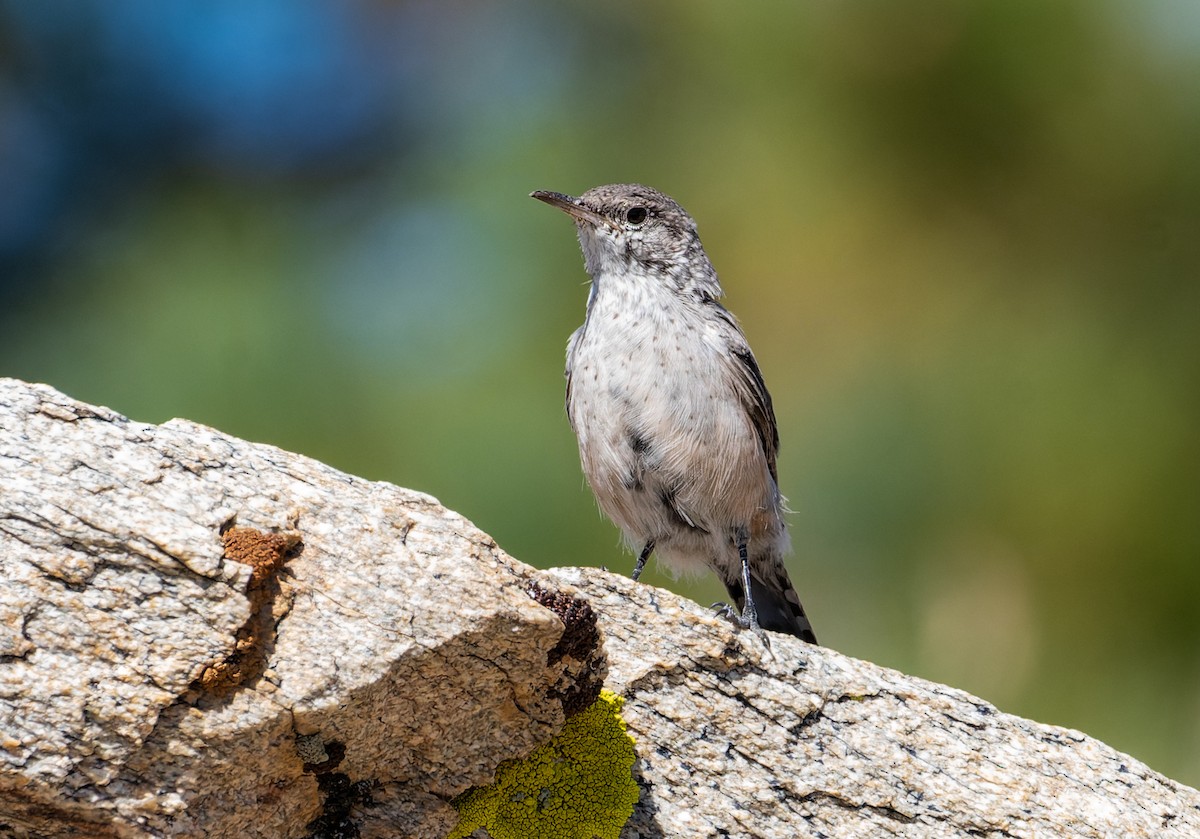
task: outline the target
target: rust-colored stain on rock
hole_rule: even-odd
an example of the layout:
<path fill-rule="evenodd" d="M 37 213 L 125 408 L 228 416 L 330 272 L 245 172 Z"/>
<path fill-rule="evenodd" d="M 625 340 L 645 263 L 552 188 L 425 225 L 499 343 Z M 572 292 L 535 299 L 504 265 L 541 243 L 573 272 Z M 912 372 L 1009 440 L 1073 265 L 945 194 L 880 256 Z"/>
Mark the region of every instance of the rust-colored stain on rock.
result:
<path fill-rule="evenodd" d="M 274 628 L 277 622 L 291 607 L 291 596 L 279 596 L 285 593 L 277 575 L 288 560 L 299 554 L 303 547 L 301 537 L 295 533 L 269 533 L 250 528 L 232 527 L 222 534 L 225 558 L 250 566 L 253 570 L 246 591 L 251 603 L 251 616 L 238 632 L 234 651 L 223 661 L 206 668 L 193 687 L 219 698 L 227 697 L 237 688 L 259 677 L 265 669 L 269 653 L 274 644 Z"/>

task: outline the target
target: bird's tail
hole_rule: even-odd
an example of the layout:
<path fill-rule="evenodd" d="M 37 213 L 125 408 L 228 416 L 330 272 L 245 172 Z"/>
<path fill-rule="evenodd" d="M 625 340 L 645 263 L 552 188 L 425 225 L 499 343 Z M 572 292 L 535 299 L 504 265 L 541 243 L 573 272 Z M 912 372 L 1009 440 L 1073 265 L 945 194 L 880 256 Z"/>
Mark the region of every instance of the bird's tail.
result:
<path fill-rule="evenodd" d="M 776 558 L 768 563 L 751 563 L 751 594 L 759 625 L 764 629 L 792 635 L 812 644 L 818 644 L 812 625 L 781 561 Z M 731 598 L 744 614 L 745 602 L 740 574 L 730 579 L 723 580 Z"/>

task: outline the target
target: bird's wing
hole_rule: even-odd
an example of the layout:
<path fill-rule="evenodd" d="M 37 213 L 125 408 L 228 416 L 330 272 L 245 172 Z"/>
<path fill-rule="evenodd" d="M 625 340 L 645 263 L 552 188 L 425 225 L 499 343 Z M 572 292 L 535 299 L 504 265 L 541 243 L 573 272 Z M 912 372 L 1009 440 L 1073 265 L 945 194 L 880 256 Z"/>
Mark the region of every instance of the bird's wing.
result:
<path fill-rule="evenodd" d="M 582 326 L 571 334 L 567 344 L 566 359 L 566 364 L 564 373 L 566 381 L 565 403 L 569 421 L 573 430 L 575 430 L 575 421 L 572 410 L 572 374 L 574 363 L 574 355 L 575 349 L 584 327 Z"/>
<path fill-rule="evenodd" d="M 729 351 L 725 357 L 734 382 L 734 389 L 757 435 L 772 477 L 777 483 L 776 460 L 779 447 L 779 437 L 771 397 L 767 389 L 759 367 L 740 328 L 731 314 L 714 301 L 720 316 L 727 328 Z"/>

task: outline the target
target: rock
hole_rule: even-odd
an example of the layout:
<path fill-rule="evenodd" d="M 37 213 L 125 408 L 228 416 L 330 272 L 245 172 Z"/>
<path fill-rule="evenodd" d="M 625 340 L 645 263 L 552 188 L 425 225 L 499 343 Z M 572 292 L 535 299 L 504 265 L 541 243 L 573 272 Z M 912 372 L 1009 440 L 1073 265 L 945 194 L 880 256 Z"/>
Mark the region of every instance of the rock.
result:
<path fill-rule="evenodd" d="M 447 801 L 470 786 L 489 782 L 499 761 L 527 753 L 562 727 L 578 671 L 590 672 L 594 699 L 604 672 L 599 647 L 546 662 L 563 635 L 563 622 L 527 592 L 533 571 L 509 559 L 485 534 L 426 495 L 351 477 L 309 459 L 178 420 L 156 427 L 75 402 L 46 387 L 0 380 L 0 662 L 0 834 L 22 836 L 302 836 L 326 830 L 369 797 L 357 824 L 362 834 L 428 836 L 457 820 Z"/>
<path fill-rule="evenodd" d="M 500 761 L 522 757 L 560 731 L 567 716 L 588 706 L 603 685 L 625 699 L 621 713 L 636 744 L 640 799 L 621 837 L 1200 836 L 1200 794 L 1079 733 L 1015 718 L 967 694 L 774 634 L 770 646 L 671 593 L 595 569 L 534 570 L 508 557 L 485 534 L 426 495 L 345 475 L 309 459 L 179 420 L 153 427 L 74 401 L 47 387 L 0 379 L 0 837 L 443 837 L 458 821 L 450 801 L 465 790 L 490 783 Z"/>
<path fill-rule="evenodd" d="M 881 837 L 1200 837 L 1200 792 L 1159 775 L 1141 763 L 1081 733 L 1012 716 L 967 693 L 772 633 L 770 652 L 749 633 L 739 633 L 698 605 L 621 577 L 585 569 L 557 569 L 546 573 L 589 600 L 597 613 L 609 664 L 606 688 L 625 697 L 624 718 L 639 750 L 642 797 L 622 839 L 669 837 Z"/>

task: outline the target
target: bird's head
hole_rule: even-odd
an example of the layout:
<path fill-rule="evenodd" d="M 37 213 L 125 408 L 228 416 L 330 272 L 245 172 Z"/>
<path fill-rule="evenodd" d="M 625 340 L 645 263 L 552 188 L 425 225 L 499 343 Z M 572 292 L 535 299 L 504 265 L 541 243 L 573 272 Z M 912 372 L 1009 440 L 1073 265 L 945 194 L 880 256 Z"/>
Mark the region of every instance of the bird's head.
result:
<path fill-rule="evenodd" d="M 697 286 L 712 287 L 713 297 L 720 294 L 715 274 L 700 242 L 695 222 L 679 204 L 661 192 L 639 184 L 613 184 L 594 188 L 577 197 L 555 192 L 537 191 L 530 195 L 569 214 L 575 221 L 587 271 L 599 283 L 608 275 L 650 275 L 669 281 L 681 291 Z"/>

